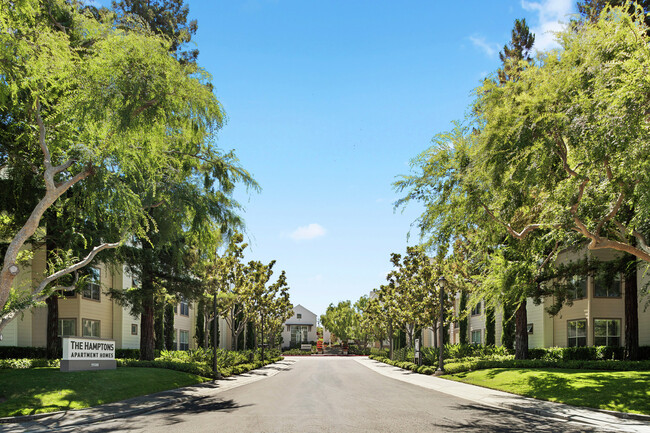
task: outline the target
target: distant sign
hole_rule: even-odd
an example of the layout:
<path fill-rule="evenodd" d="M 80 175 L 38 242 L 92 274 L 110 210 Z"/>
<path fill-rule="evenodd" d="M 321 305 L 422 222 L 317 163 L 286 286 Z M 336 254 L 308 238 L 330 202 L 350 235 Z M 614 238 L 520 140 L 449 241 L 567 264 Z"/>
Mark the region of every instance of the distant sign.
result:
<path fill-rule="evenodd" d="M 415 339 L 415 352 L 419 352 L 420 348 L 420 341 L 419 339 Z"/>
<path fill-rule="evenodd" d="M 62 338 L 63 354 L 61 362 L 61 371 L 68 371 L 85 370 L 96 369 L 112 369 L 116 368 L 115 355 L 115 341 L 91 338 L 66 337 Z"/>
<path fill-rule="evenodd" d="M 311 350 L 311 344 L 301 344 L 301 350 Z"/>

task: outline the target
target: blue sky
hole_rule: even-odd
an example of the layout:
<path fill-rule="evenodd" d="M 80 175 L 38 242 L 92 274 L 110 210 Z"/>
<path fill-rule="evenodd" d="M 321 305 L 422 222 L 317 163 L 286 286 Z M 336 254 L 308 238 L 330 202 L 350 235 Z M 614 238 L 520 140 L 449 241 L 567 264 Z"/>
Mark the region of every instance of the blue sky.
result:
<path fill-rule="evenodd" d="M 261 194 L 236 194 L 246 209 L 247 234 L 250 248 L 245 259 L 277 260 L 276 270 L 286 269 L 292 301 L 320 315 L 332 301 L 355 300 L 385 282 L 391 252 L 404 252 L 409 231 L 414 244 L 420 235 L 411 225 L 421 210 L 417 205 L 395 213 L 392 205 L 398 197 L 391 186 L 398 176 L 409 172 L 409 160 L 428 147 L 434 134 L 449 129 L 452 120 L 463 120 L 474 89 L 485 75 L 494 72 L 499 65 L 498 52 L 509 39 L 514 19 L 525 18 L 536 33 L 539 50 L 552 46 L 551 31 L 575 9 L 574 2 L 565 0 L 515 1 L 405 1 L 271 0 L 207 1 L 189 0 L 190 15 L 198 20 L 198 33 L 194 39 L 200 51 L 199 63 L 212 74 L 215 91 L 229 118 L 219 135 L 218 146 L 235 150 L 243 165 L 263 187 Z"/>

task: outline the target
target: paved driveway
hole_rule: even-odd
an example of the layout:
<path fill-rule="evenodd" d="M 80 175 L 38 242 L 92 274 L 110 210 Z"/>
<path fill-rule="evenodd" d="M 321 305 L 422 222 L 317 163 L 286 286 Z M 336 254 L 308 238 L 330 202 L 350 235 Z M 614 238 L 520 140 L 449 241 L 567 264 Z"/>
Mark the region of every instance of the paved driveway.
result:
<path fill-rule="evenodd" d="M 383 376 L 367 368 L 350 358 L 322 357 L 288 358 L 294 361 L 289 370 L 266 379 L 220 393 L 215 396 L 195 402 L 178 405 L 147 414 L 85 426 L 77 426 L 73 431 L 100 432 L 126 431 L 131 432 L 150 432 L 169 431 L 178 433 L 201 432 L 390 432 L 404 433 L 445 431 L 454 432 L 568 432 L 599 431 L 579 425 L 518 412 L 495 409 Z"/>

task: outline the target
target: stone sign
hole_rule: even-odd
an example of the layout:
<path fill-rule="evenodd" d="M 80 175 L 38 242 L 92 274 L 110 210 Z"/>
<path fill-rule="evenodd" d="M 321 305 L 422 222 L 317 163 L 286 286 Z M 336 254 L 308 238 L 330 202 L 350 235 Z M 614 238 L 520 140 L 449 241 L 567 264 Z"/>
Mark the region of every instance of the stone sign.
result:
<path fill-rule="evenodd" d="M 63 355 L 60 365 L 60 371 L 100 370 L 116 368 L 115 353 L 115 341 L 95 338 L 62 337 Z"/>

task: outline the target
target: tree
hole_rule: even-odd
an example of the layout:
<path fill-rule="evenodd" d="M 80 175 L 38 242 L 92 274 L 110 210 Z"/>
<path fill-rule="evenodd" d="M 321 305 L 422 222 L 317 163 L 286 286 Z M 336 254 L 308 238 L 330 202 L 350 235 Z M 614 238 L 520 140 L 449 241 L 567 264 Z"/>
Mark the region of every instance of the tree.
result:
<path fill-rule="evenodd" d="M 490 173 L 508 173 L 499 177 L 501 191 L 516 185 L 532 198 L 525 206 L 539 209 L 536 220 L 517 224 L 507 215 L 494 212 L 511 236 L 522 239 L 541 229 L 554 231 L 558 236 L 573 237 L 577 234 L 586 241 L 590 250 L 608 248 L 630 254 L 642 261 L 650 262 L 650 250 L 647 244 L 649 212 L 648 139 L 647 123 L 648 85 L 645 71 L 650 63 L 648 49 L 648 28 L 639 12 L 631 16 L 625 8 L 605 9 L 596 22 L 586 22 L 558 34 L 562 50 L 541 56 L 539 63 L 523 69 L 517 81 L 498 86 L 486 82 L 478 93 L 477 110 L 480 120 L 486 126 L 482 129 L 483 149 L 490 150 Z M 626 305 L 632 318 L 638 301 L 634 284 L 625 293 L 631 297 Z M 513 209 L 513 216 L 523 205 L 506 199 L 501 207 Z M 636 331 L 633 319 L 629 330 L 633 335 Z"/>
<path fill-rule="evenodd" d="M 147 200 L 161 176 L 188 159 L 181 157 L 201 144 L 207 145 L 222 118 L 220 106 L 205 84 L 207 76 L 203 71 L 181 65 L 169 55 L 169 43 L 149 34 L 135 30 L 124 32 L 81 13 L 63 1 L 44 2 L 35 0 L 26 0 L 2 9 L 1 30 L 0 73 L 5 79 L 0 82 L 0 98 L 6 110 L 22 120 L 21 126 L 27 132 L 25 145 L 3 144 L 0 153 L 6 167 L 30 164 L 42 179 L 45 191 L 31 212 L 17 218 L 18 231 L 9 234 L 10 242 L 5 253 L 0 280 L 1 329 L 21 310 L 47 298 L 57 280 L 84 267 L 101 251 L 119 246 L 128 233 L 142 234 L 152 222 L 145 210 L 156 204 Z M 15 276 L 10 270 L 19 259 L 19 251 L 35 233 L 45 211 L 74 186 L 75 195 L 83 206 L 88 220 L 97 221 L 101 219 L 112 226 L 111 237 L 102 239 L 86 256 L 47 276 L 32 290 L 11 289 Z M 52 29 L 48 7 L 67 10 L 74 23 L 74 34 Z M 40 151 L 41 162 L 34 165 L 35 157 Z M 85 50 L 76 50 L 75 45 L 83 45 Z"/>
<path fill-rule="evenodd" d="M 346 300 L 347 301 L 340 301 L 336 306 L 332 303 L 329 305 L 324 315 L 321 315 L 320 320 L 323 326 L 339 338 L 342 342 L 346 343 L 353 337 L 356 315 L 350 301 Z"/>
<path fill-rule="evenodd" d="M 176 54 L 178 58 L 185 62 L 197 62 L 199 51 L 195 48 L 186 51 L 182 50 L 191 40 L 192 35 L 196 34 L 198 27 L 196 19 L 188 22 L 189 7 L 184 4 L 184 0 L 121 0 L 112 2 L 112 7 L 117 13 L 118 22 L 127 26 L 131 25 L 133 16 L 137 16 L 147 24 L 152 31 L 171 39 L 170 51 Z"/>

